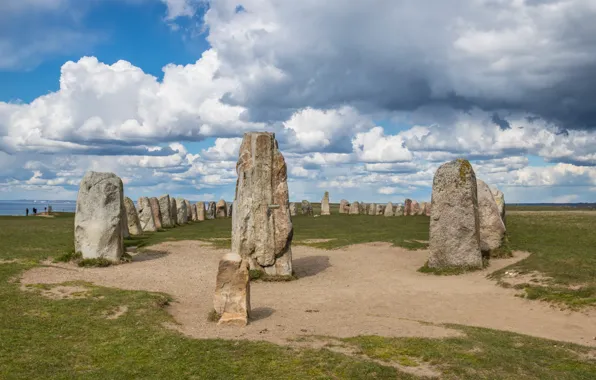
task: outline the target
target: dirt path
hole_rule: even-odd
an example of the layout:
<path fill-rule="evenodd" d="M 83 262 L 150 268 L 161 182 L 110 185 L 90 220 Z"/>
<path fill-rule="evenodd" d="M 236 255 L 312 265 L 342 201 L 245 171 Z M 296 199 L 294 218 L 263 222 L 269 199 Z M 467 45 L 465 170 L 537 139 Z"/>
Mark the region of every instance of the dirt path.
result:
<path fill-rule="evenodd" d="M 594 315 L 559 311 L 546 304 L 514 297 L 515 290 L 501 288 L 485 277 L 488 271 L 445 277 L 421 274 L 416 271 L 426 261 L 427 251 L 409 251 L 383 243 L 358 245 L 339 250 L 328 251 L 302 246 L 293 247 L 295 273 L 301 278 L 297 281 L 282 283 L 251 283 L 252 322 L 246 329 L 219 328 L 205 319 L 212 306 L 212 296 L 218 259 L 225 251 L 217 251 L 195 240 L 160 244 L 153 249 L 170 253 L 166 255 L 141 254 L 133 263 L 105 268 L 84 269 L 69 265 L 36 268 L 23 274 L 22 283 L 58 283 L 75 280 L 83 280 L 106 286 L 164 292 L 172 295 L 177 300 L 169 308 L 184 334 L 199 338 L 233 338 L 265 340 L 280 343 L 301 335 L 325 335 L 339 337 L 363 335 L 441 337 L 457 335 L 458 331 L 417 322 L 453 323 L 507 330 L 545 338 L 596 346 Z M 513 259 L 493 261 L 489 271 L 497 270 L 527 256 L 523 253 L 516 253 Z"/>

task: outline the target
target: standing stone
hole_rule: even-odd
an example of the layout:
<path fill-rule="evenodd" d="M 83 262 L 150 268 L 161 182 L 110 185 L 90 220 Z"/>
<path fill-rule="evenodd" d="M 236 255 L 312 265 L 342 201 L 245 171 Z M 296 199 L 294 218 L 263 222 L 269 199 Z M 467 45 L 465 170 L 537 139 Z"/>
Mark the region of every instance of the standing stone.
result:
<path fill-rule="evenodd" d="M 137 235 L 141 235 L 143 231 L 139 220 L 138 213 L 135 206 L 133 201 L 129 198 L 127 196 L 124 200 L 124 205 L 126 213 L 128 228 L 130 235 L 136 236 Z"/>
<path fill-rule="evenodd" d="M 178 206 L 175 198 L 171 197 L 170 200 L 170 212 L 173 226 L 179 225 L 177 218 L 177 214 Z"/>
<path fill-rule="evenodd" d="M 206 213 L 206 219 L 210 220 L 215 219 L 216 215 L 216 203 L 212 201 L 208 203 Z"/>
<path fill-rule="evenodd" d="M 312 216 L 313 214 L 313 210 L 312 206 L 309 201 L 305 200 L 303 200 L 301 204 L 301 211 L 302 215 L 307 215 Z"/>
<path fill-rule="evenodd" d="M 394 215 L 393 204 L 390 202 L 389 201 L 385 207 L 384 216 L 389 217 L 395 216 Z"/>
<path fill-rule="evenodd" d="M 214 310 L 220 317 L 218 325 L 226 325 L 243 327 L 247 325 L 250 312 L 250 293 L 249 266 L 247 261 L 242 259 L 240 255 L 236 253 L 227 253 L 219 262 L 214 299 Z"/>
<path fill-rule="evenodd" d="M 122 237 L 125 238 L 129 238 L 130 236 L 130 232 L 129 232 L 127 215 L 126 211 L 125 202 L 123 201 L 121 205 L 121 216 L 122 220 L 121 224 L 122 228 Z"/>
<path fill-rule="evenodd" d="M 123 184 L 120 178 L 112 173 L 107 173 L 88 171 L 81 181 L 76 204 L 76 210 L 74 226 L 74 238 L 75 252 L 81 253 L 83 258 L 102 258 L 113 261 L 118 261 L 124 252 L 122 230 L 123 188 Z"/>
<path fill-rule="evenodd" d="M 195 204 L 191 204 L 191 220 L 194 221 L 198 221 L 198 212 L 197 208 L 196 203 Z"/>
<path fill-rule="evenodd" d="M 204 221 L 206 217 L 205 214 L 205 203 L 203 202 L 198 202 L 196 203 L 197 215 L 197 220 L 200 221 Z"/>
<path fill-rule="evenodd" d="M 183 225 L 187 223 L 188 217 L 188 212 L 186 203 L 184 199 L 182 198 L 177 198 L 176 201 L 177 210 L 176 211 L 176 216 L 177 224 L 179 225 Z"/>
<path fill-rule="evenodd" d="M 492 256 L 494 251 L 501 247 L 505 236 L 506 229 L 500 214 L 498 206 L 488 185 L 478 178 L 477 183 L 479 218 L 480 232 L 480 248 L 482 252 Z"/>
<path fill-rule="evenodd" d="M 359 202 L 355 201 L 356 202 L 351 203 L 349 209 L 349 214 L 352 215 L 359 215 L 360 213 L 360 206 Z"/>
<path fill-rule="evenodd" d="M 425 210 L 425 215 L 430 217 L 431 215 L 431 204 L 430 202 L 426 202 L 424 210 Z"/>
<path fill-rule="evenodd" d="M 400 204 L 396 205 L 395 216 L 404 216 L 404 206 Z"/>
<path fill-rule="evenodd" d="M 375 215 L 384 215 L 385 207 L 384 205 L 378 204 L 376 206 L 376 210 Z"/>
<path fill-rule="evenodd" d="M 191 202 L 185 199 L 184 202 L 186 206 L 186 223 L 190 223 L 192 220 L 192 207 Z"/>
<path fill-rule="evenodd" d="M 364 215 L 368 214 L 367 213 L 367 209 L 368 205 L 363 202 L 359 202 L 359 214 Z"/>
<path fill-rule="evenodd" d="M 245 133 L 239 152 L 239 159 L 236 167 L 238 176 L 232 221 L 232 251 L 249 261 L 250 269 L 263 271 L 269 275 L 292 275 L 292 256 L 291 245 L 293 230 L 289 207 L 289 193 L 287 183 L 287 168 L 284 158 L 279 149 L 274 133 L 260 132 Z"/>
<path fill-rule="evenodd" d="M 145 197 L 140 197 L 137 204 L 138 206 L 138 210 L 140 223 L 143 231 L 150 232 L 154 232 L 158 230 L 155 223 L 153 214 L 149 198 Z"/>
<path fill-rule="evenodd" d="M 460 267 L 465 268 L 482 268 L 482 256 L 480 248 L 479 219 L 476 176 L 469 160 L 457 159 L 440 166 L 434 175 L 432 194 L 430 225 L 429 257 L 428 266 L 434 268 Z"/>
<path fill-rule="evenodd" d="M 347 200 L 343 199 L 340 201 L 339 212 L 341 214 L 345 214 L 350 213 L 351 207 L 351 206 Z"/>
<path fill-rule="evenodd" d="M 290 215 L 292 216 L 296 216 L 297 214 L 297 206 L 295 202 L 293 202 L 289 204 Z"/>
<path fill-rule="evenodd" d="M 234 202 L 228 202 L 226 203 L 227 211 L 226 217 L 230 218 L 232 217 L 233 203 Z"/>
<path fill-rule="evenodd" d="M 499 210 L 499 212 L 504 223 L 506 222 L 505 215 L 505 206 L 504 193 L 497 189 L 491 189 L 494 198 Z"/>
<path fill-rule="evenodd" d="M 329 195 L 330 194 L 326 191 L 324 194 L 324 196 L 321 202 L 321 215 L 330 215 Z"/>
<path fill-rule="evenodd" d="M 412 212 L 412 200 L 410 199 L 405 199 L 404 206 L 404 216 L 409 216 L 414 215 Z"/>
<path fill-rule="evenodd" d="M 227 216 L 227 203 L 225 202 L 226 201 L 222 199 L 218 201 L 216 205 L 216 218 L 226 218 Z"/>
<path fill-rule="evenodd" d="M 154 197 L 153 197 L 149 199 L 150 203 L 151 210 L 153 215 L 155 225 L 157 229 L 161 229 L 163 225 L 161 211 L 158 199 Z"/>
<path fill-rule="evenodd" d="M 376 215 L 376 204 L 374 203 L 372 203 L 368 205 L 368 215 Z"/>
<path fill-rule="evenodd" d="M 411 215 L 421 215 L 421 209 L 420 205 L 416 200 L 412 200 L 411 207 Z"/>
<path fill-rule="evenodd" d="M 169 195 L 166 194 L 159 197 L 158 200 L 159 207 L 162 219 L 162 228 L 171 228 L 175 226 L 175 225 L 172 219 L 171 207 L 170 206 L 171 203 Z"/>

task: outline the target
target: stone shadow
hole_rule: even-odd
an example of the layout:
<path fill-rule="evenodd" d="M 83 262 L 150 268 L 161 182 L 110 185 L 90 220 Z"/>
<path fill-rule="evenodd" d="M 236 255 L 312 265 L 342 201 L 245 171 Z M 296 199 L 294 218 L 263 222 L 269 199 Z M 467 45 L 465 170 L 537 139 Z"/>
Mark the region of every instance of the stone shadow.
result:
<path fill-rule="evenodd" d="M 133 264 L 135 262 L 140 262 L 158 259 L 162 258 L 168 255 L 168 253 L 164 251 L 152 250 L 144 250 L 144 251 L 136 253 L 131 254 Z"/>
<path fill-rule="evenodd" d="M 251 308 L 250 315 L 250 319 L 251 321 L 255 321 L 268 318 L 270 316 L 275 312 L 275 310 L 271 308 L 267 307 L 260 307 L 252 309 Z"/>
<path fill-rule="evenodd" d="M 311 256 L 295 259 L 292 262 L 293 269 L 295 274 L 298 278 L 310 277 L 318 274 L 322 272 L 331 266 L 328 256 Z"/>

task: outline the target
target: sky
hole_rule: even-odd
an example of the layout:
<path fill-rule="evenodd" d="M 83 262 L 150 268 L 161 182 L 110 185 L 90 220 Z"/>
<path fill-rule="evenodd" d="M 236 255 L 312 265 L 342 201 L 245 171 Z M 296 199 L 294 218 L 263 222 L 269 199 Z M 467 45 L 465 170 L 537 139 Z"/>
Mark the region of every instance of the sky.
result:
<path fill-rule="evenodd" d="M 127 197 L 171 195 L 197 200 L 234 199 L 238 149 L 245 131 L 274 131 L 287 164 L 291 200 L 319 201 L 327 190 L 332 201 L 401 202 L 406 198 L 430 201 L 434 173 L 441 164 L 460 157 L 471 160 L 477 177 L 504 192 L 507 203 L 596 202 L 596 15 L 596 0 L 375 0 L 0 0 L 0 199 L 75 200 L 81 178 L 87 170 L 114 172 L 123 179 Z"/>

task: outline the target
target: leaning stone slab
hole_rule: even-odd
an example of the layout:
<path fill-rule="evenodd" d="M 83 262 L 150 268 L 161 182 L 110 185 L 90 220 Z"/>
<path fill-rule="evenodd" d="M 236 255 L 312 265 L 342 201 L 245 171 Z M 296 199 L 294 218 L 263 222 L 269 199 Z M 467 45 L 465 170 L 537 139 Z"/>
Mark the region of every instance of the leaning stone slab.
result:
<path fill-rule="evenodd" d="M 154 197 L 153 197 L 149 199 L 151 208 L 151 210 L 153 214 L 154 221 L 157 229 L 161 229 L 163 224 L 162 222 L 162 218 L 161 211 L 158 199 Z"/>
<path fill-rule="evenodd" d="M 221 316 L 217 325 L 235 326 L 242 327 L 247 325 L 250 312 L 250 296 L 249 265 L 238 253 L 228 253 L 220 260 L 218 269 L 214 299 L 214 309 L 217 314 Z"/>
<path fill-rule="evenodd" d="M 359 215 L 360 213 L 360 206 L 359 202 L 355 201 L 349 205 L 349 214 L 352 215 Z"/>
<path fill-rule="evenodd" d="M 216 203 L 212 201 L 208 203 L 206 213 L 206 219 L 210 220 L 215 219 L 216 215 Z"/>
<path fill-rule="evenodd" d="M 274 133 L 258 132 L 245 133 L 239 152 L 239 159 L 236 167 L 238 176 L 232 221 L 232 251 L 249 261 L 250 269 L 259 270 L 274 276 L 287 276 L 292 275 L 291 243 L 293 235 L 293 228 L 289 207 L 289 192 L 287 184 L 287 168 L 284 158 L 279 149 Z"/>
<path fill-rule="evenodd" d="M 483 263 L 480 247 L 480 234 L 476 176 L 470 163 L 466 160 L 459 159 L 444 164 L 439 167 L 434 176 L 432 192 L 432 204 L 430 222 L 430 233 L 428 266 L 432 268 L 447 268 L 451 267 L 468 268 L 481 268 Z"/>
<path fill-rule="evenodd" d="M 390 217 L 394 216 L 394 212 L 393 205 L 391 202 L 388 202 L 386 206 L 385 205 L 384 216 L 389 217 Z"/>
<path fill-rule="evenodd" d="M 188 214 L 187 205 L 184 199 L 182 198 L 177 198 L 176 200 L 176 204 L 177 208 L 176 215 L 177 224 L 179 225 L 183 225 L 187 223 L 188 218 Z"/>
<path fill-rule="evenodd" d="M 216 218 L 226 218 L 227 216 L 227 203 L 225 202 L 226 201 L 222 199 L 218 201 L 216 205 Z"/>
<path fill-rule="evenodd" d="M 74 239 L 75 251 L 82 254 L 82 258 L 102 258 L 112 261 L 118 261 L 124 252 L 122 220 L 123 202 L 123 184 L 120 178 L 114 174 L 90 171 L 86 173 L 81 182 L 77 198 L 74 228 Z"/>
<path fill-rule="evenodd" d="M 135 206 L 133 201 L 130 198 L 126 197 L 124 199 L 124 204 L 127 217 L 128 228 L 130 235 L 141 235 L 143 231 L 139 220 L 138 213 Z"/>
<path fill-rule="evenodd" d="M 203 221 L 206 219 L 205 204 L 204 202 L 198 202 L 196 203 L 197 215 L 197 220 L 199 221 Z"/>
<path fill-rule="evenodd" d="M 479 215 L 480 231 L 480 247 L 482 252 L 492 256 L 494 251 L 502 246 L 505 235 L 506 229 L 500 214 L 499 208 L 488 185 L 483 181 L 478 178 L 477 184 Z"/>
<path fill-rule="evenodd" d="M 169 195 L 166 194 L 159 197 L 158 199 L 159 207 L 162 219 L 162 228 L 170 228 L 174 227 L 174 224 L 172 218 L 170 203 L 171 203 Z"/>
<path fill-rule="evenodd" d="M 141 225 L 143 231 L 149 232 L 153 232 L 157 231 L 157 227 L 155 223 L 153 214 L 149 198 L 145 197 L 140 197 L 137 204 L 138 208 L 139 218 Z"/>
<path fill-rule="evenodd" d="M 330 215 L 329 195 L 330 194 L 326 191 L 324 194 L 324 196 L 321 202 L 321 215 Z"/>

